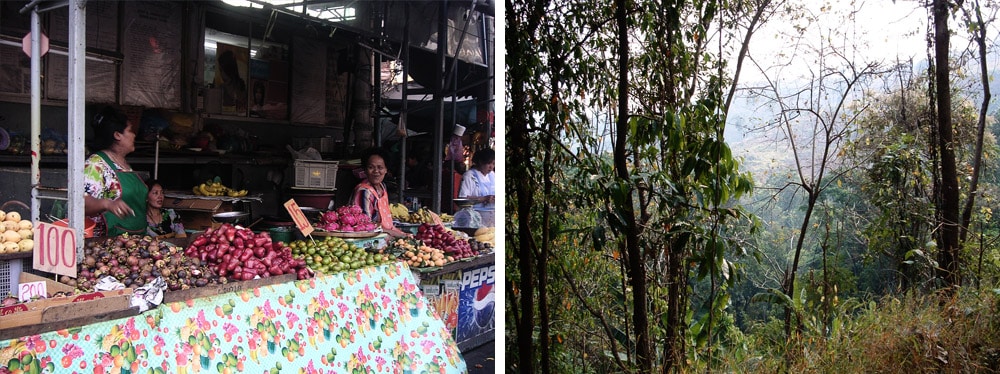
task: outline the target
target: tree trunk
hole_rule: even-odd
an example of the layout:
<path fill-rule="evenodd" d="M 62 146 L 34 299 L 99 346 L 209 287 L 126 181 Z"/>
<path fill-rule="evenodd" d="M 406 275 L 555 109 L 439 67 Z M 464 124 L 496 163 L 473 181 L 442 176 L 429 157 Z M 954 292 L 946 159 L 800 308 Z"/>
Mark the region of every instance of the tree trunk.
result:
<path fill-rule="evenodd" d="M 940 154 L 941 183 L 942 191 L 941 209 L 942 217 L 938 259 L 940 265 L 939 274 L 947 286 L 960 286 L 959 265 L 959 233 L 960 229 L 959 212 L 959 192 L 955 152 L 953 148 L 953 131 L 950 102 L 949 61 L 949 39 L 950 33 L 948 28 L 949 2 L 945 0 L 934 0 L 933 7 L 935 30 L 936 98 L 937 96 L 938 146 Z"/>
<path fill-rule="evenodd" d="M 804 242 L 815 206 L 818 199 L 819 192 L 815 190 L 818 186 L 807 187 L 807 205 L 796 244 L 795 252 L 791 267 L 785 279 L 785 293 L 789 298 L 794 300 L 794 290 L 795 278 L 797 274 L 797 268 L 799 263 Z M 785 329 L 786 337 L 792 337 L 792 309 L 794 306 L 790 305 L 785 307 Z"/>
<path fill-rule="evenodd" d="M 636 222 L 633 197 L 630 188 L 626 195 L 622 215 L 626 220 L 625 238 L 628 260 L 628 274 L 633 294 L 633 322 L 636 334 L 636 353 L 640 373 L 651 373 L 653 360 L 649 336 L 647 298 L 647 284 L 645 266 L 638 238 L 638 230 Z M 615 17 L 618 29 L 619 55 L 618 74 L 618 115 L 616 125 L 616 136 L 614 150 L 614 164 L 618 179 L 626 184 L 630 179 L 626 156 L 626 142 L 629 131 L 629 103 L 628 85 L 629 56 L 627 10 L 626 0 L 616 0 Z"/>
<path fill-rule="evenodd" d="M 973 169 L 969 189 L 969 194 L 962 213 L 960 240 L 960 244 L 966 243 L 972 214 L 978 192 L 978 184 L 981 172 L 986 118 L 991 95 L 989 84 L 989 75 L 986 57 L 987 51 L 985 41 L 985 24 L 982 18 L 981 10 L 977 1 L 974 11 L 977 28 L 972 28 L 974 33 L 973 37 L 978 47 L 981 81 L 983 88 L 983 96 L 977 122 L 977 133 L 973 164 Z"/>
<path fill-rule="evenodd" d="M 517 202 L 517 216 L 516 243 L 512 247 L 520 278 L 518 284 L 519 295 L 509 295 L 520 299 L 519 319 L 515 323 L 516 332 L 517 372 L 534 373 L 535 367 L 533 338 L 535 309 L 534 302 L 535 289 L 533 264 L 534 260 L 532 244 L 530 218 L 533 205 L 533 192 L 528 178 L 516 178 L 513 187 Z M 528 130 L 531 120 L 527 108 L 528 98 L 525 87 L 528 77 L 518 76 L 518 70 L 514 69 L 508 82 L 511 100 L 511 110 L 506 114 L 509 121 L 507 127 L 508 145 L 507 152 L 510 168 L 514 175 L 525 175 L 530 161 L 531 144 Z M 518 26 L 531 28 L 531 25 L 522 25 L 515 21 L 511 22 L 507 43 L 510 57 L 516 58 L 525 54 L 524 45 L 518 42 L 517 37 L 518 33 L 528 34 Z M 513 11 L 509 2 L 507 11 Z"/>
<path fill-rule="evenodd" d="M 533 190 L 527 178 L 518 178 L 515 187 L 516 191 L 518 219 L 517 232 L 518 244 L 514 247 L 520 275 L 519 289 L 520 293 L 521 315 L 516 327 L 517 335 L 518 359 L 519 363 L 518 370 L 525 373 L 534 373 L 534 348 L 533 344 L 534 318 L 534 303 L 535 287 L 533 274 L 534 270 L 532 266 L 534 262 L 531 225 L 530 220 L 533 204 Z M 510 136 L 513 141 L 512 147 L 508 147 L 510 163 L 515 175 L 524 175 L 526 166 L 529 161 L 530 140 L 527 134 L 527 120 L 523 118 L 515 118 L 514 123 L 510 130 Z M 527 100 L 518 100 L 516 95 L 512 95 L 513 103 L 512 108 L 514 113 L 527 113 L 521 104 Z"/>
<path fill-rule="evenodd" d="M 665 373 L 683 360 L 684 341 L 681 336 L 682 328 L 682 321 L 685 316 L 687 309 L 683 302 L 683 297 L 687 292 L 687 271 L 684 265 L 684 256 L 682 256 L 683 246 L 678 246 L 671 242 L 668 249 L 667 290 L 668 295 L 667 306 L 667 322 L 665 328 L 664 370 Z"/>
<path fill-rule="evenodd" d="M 549 204 L 545 204 L 542 213 L 542 239 L 541 252 L 537 254 L 537 272 L 539 298 L 540 334 L 539 333 L 541 360 L 540 365 L 543 374 L 547 374 L 551 372 L 550 341 L 550 327 L 549 304 L 547 296 L 548 281 L 547 276 L 548 259 L 550 251 L 551 239 L 551 208 Z M 553 139 L 559 131 L 560 126 L 555 110 L 549 109 L 546 115 L 547 135 L 541 142 L 544 155 L 542 164 L 543 188 L 543 199 L 547 201 L 551 196 L 553 185 L 551 176 Z M 551 103 L 558 103 L 560 99 L 559 94 L 562 66 L 558 58 L 551 58 L 548 63 L 551 76 L 550 88 L 552 93 Z M 554 44 L 561 45 L 561 39 L 556 35 Z"/>

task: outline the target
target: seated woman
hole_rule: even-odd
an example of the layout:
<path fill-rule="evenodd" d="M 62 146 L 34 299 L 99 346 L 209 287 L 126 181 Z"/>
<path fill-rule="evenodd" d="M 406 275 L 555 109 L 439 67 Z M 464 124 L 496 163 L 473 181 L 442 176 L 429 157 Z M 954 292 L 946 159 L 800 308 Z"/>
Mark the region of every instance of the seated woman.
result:
<path fill-rule="evenodd" d="M 169 234 L 173 234 L 177 237 L 186 237 L 184 229 L 179 216 L 173 209 L 163 209 L 164 194 L 161 183 L 157 180 L 151 180 L 147 182 L 148 189 L 147 200 L 147 211 L 146 218 L 148 226 L 147 234 L 154 237 Z"/>
<path fill-rule="evenodd" d="M 387 190 L 383 182 L 387 171 L 385 160 L 381 150 L 377 148 L 371 148 L 362 156 L 362 163 L 365 173 L 365 179 L 355 187 L 351 201 L 360 207 L 363 211 L 367 215 L 388 234 L 393 237 L 410 237 L 413 236 L 396 228 L 392 220 Z"/>

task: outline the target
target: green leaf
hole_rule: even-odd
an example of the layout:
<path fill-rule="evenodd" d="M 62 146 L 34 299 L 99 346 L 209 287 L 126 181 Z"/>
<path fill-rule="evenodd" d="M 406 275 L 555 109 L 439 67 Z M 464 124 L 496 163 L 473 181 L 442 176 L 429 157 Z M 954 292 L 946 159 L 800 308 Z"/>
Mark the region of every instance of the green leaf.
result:
<path fill-rule="evenodd" d="M 794 305 L 791 299 L 780 290 L 772 288 L 765 292 L 756 294 L 751 297 L 751 303 L 768 303 L 786 307 L 791 307 Z"/>

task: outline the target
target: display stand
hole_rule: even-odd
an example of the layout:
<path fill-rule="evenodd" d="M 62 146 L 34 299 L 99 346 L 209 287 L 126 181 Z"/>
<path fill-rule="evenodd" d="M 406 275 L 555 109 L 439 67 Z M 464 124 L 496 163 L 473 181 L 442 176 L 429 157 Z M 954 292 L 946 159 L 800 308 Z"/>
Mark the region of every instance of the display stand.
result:
<path fill-rule="evenodd" d="M 466 372 L 466 365 L 452 336 L 421 293 L 408 267 L 402 262 L 302 280 L 168 303 L 141 314 L 0 341 L 0 365 L 25 372 L 197 373 L 206 372 L 407 373 Z"/>
<path fill-rule="evenodd" d="M 457 343 L 460 350 L 465 352 L 495 339 L 495 314 L 494 309 L 495 261 L 493 253 L 463 261 L 457 261 L 433 270 L 415 269 L 414 273 L 420 281 L 420 286 L 425 296 L 440 314 L 441 318 Z"/>

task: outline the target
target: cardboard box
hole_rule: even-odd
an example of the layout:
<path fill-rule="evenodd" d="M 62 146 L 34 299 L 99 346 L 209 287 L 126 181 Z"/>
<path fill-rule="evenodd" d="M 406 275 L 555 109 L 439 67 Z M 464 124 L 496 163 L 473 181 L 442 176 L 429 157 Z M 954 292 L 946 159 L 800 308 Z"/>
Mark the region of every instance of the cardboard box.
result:
<path fill-rule="evenodd" d="M 185 229 L 196 230 L 204 230 L 208 228 L 218 228 L 222 224 L 214 221 L 212 212 L 190 211 L 178 211 L 182 223 Z"/>
<path fill-rule="evenodd" d="M 124 290 L 106 291 L 46 299 L 0 308 L 0 329 L 4 329 L 35 324 L 48 323 L 77 318 L 98 315 L 127 309 L 131 307 L 130 301 L 133 289 L 122 289 Z M 21 273 L 20 283 L 44 281 L 48 292 L 73 292 L 73 287 L 42 277 L 28 273 Z"/>
<path fill-rule="evenodd" d="M 219 200 L 197 199 L 165 198 L 163 204 L 163 208 L 168 208 L 178 210 L 188 210 L 208 212 L 214 213 L 220 210 L 223 205 L 223 201 Z"/>
<path fill-rule="evenodd" d="M 231 211 L 232 209 L 232 204 L 221 200 L 199 199 L 165 198 L 164 200 L 163 207 L 173 209 L 177 212 L 185 229 L 198 230 L 202 230 L 212 227 L 217 227 L 221 225 L 214 221 L 212 216 L 217 213 Z"/>

